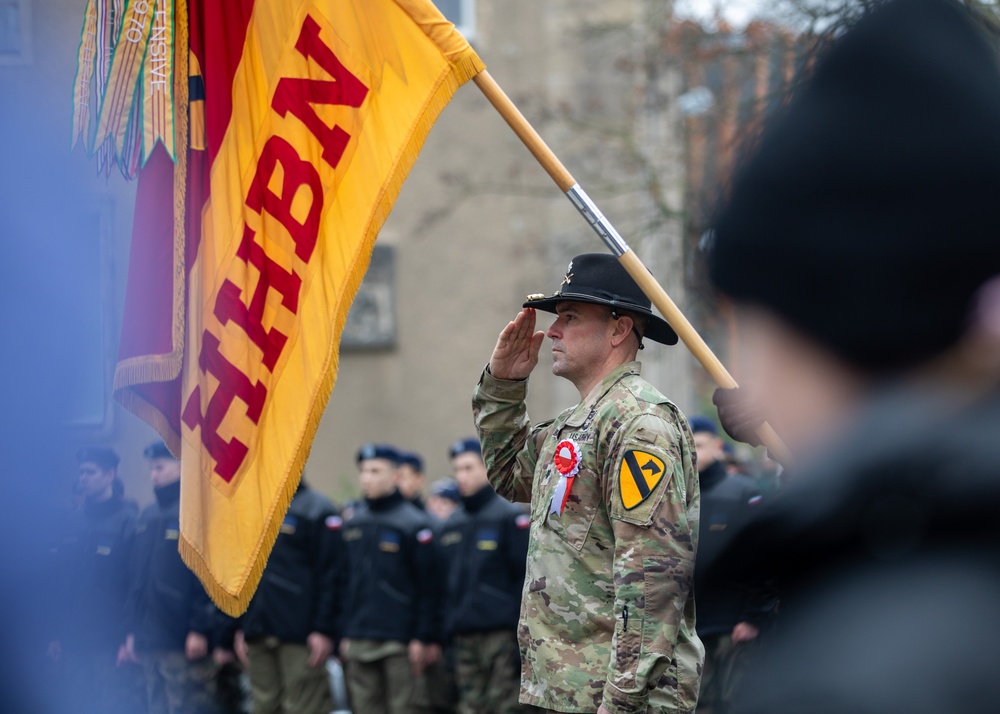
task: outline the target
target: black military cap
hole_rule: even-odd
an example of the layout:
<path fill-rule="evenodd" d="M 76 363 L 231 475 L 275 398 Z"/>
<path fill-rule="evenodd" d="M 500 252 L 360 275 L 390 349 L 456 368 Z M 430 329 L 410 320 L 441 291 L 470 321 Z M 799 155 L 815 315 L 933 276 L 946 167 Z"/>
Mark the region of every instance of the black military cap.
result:
<path fill-rule="evenodd" d="M 172 454 L 163 441 L 156 441 L 147 446 L 144 450 L 144 454 L 145 458 L 152 460 L 163 458 L 176 460 L 176 457 Z"/>
<path fill-rule="evenodd" d="M 679 338 L 667 322 L 652 312 L 650 301 L 616 258 L 609 254 L 594 253 L 575 256 L 569 265 L 563 282 L 553 295 L 530 295 L 522 307 L 530 307 L 554 313 L 559 303 L 568 301 L 594 303 L 647 317 L 644 337 L 666 345 L 676 344 Z"/>
<path fill-rule="evenodd" d="M 415 452 L 402 451 L 398 453 L 400 465 L 410 465 L 417 473 L 423 473 L 424 469 L 424 463 L 422 457 Z"/>
<path fill-rule="evenodd" d="M 397 465 L 401 463 L 401 458 L 400 453 L 395 447 L 385 444 L 366 443 L 358 451 L 356 459 L 358 463 L 371 459 L 384 459 L 392 462 Z"/>
<path fill-rule="evenodd" d="M 459 455 L 465 453 L 474 453 L 481 456 L 481 447 L 479 439 L 470 437 L 455 441 L 449 448 L 449 458 L 454 458 Z"/>
<path fill-rule="evenodd" d="M 996 57 L 968 10 L 949 0 L 892 0 L 874 11 L 833 44 L 786 110 L 766 129 L 756 152 L 736 178 L 731 196 L 718 220 L 709 259 L 711 279 L 721 291 L 741 301 L 767 308 L 850 364 L 872 374 L 907 370 L 950 348 L 963 333 L 977 289 L 1000 271 L 1000 80 Z"/>
<path fill-rule="evenodd" d="M 431 489 L 432 495 L 448 499 L 456 503 L 461 502 L 461 496 L 455 481 L 451 479 L 442 479 L 434 483 Z"/>
<path fill-rule="evenodd" d="M 89 462 L 94 463 L 106 472 L 117 468 L 120 462 L 119 456 L 113 449 L 106 447 L 85 447 L 77 451 L 76 457 L 78 464 Z"/>
<path fill-rule="evenodd" d="M 689 419 L 689 423 L 692 433 L 709 433 L 718 437 L 718 429 L 715 423 L 707 417 L 703 416 L 696 416 Z"/>

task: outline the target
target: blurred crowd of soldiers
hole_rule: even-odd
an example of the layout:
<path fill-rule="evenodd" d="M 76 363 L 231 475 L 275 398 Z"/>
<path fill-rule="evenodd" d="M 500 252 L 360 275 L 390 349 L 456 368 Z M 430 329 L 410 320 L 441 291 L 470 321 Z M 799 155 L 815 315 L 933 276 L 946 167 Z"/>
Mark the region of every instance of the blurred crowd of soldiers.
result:
<path fill-rule="evenodd" d="M 433 712 L 518 711 L 519 667 L 516 633 L 530 519 L 524 510 L 499 498 L 489 485 L 477 438 L 459 440 L 448 448 L 455 477 L 434 482 L 426 499 L 422 457 L 382 444 L 366 444 L 356 454 L 362 499 L 344 504 L 342 511 L 303 479 L 293 498 L 258 589 L 245 615 L 235 620 L 219 611 L 178 554 L 180 485 L 180 465 L 160 441 L 145 449 L 156 501 L 142 511 L 124 495 L 117 453 L 106 447 L 85 448 L 78 453 L 79 470 L 71 512 L 60 515 L 50 551 L 57 587 L 53 593 L 51 631 L 44 634 L 55 679 L 79 711 L 113 714 L 231 712 L 325 714 L 348 705 L 332 691 L 341 680 L 331 676 L 328 661 L 342 663 L 353 712 Z"/>
<path fill-rule="evenodd" d="M 338 506 L 302 480 L 289 507 L 256 594 L 244 616 L 234 620 L 218 610 L 179 554 L 180 464 L 160 441 L 144 449 L 156 500 L 142 511 L 126 496 L 118 474 L 119 456 L 110 448 L 80 449 L 71 510 L 61 514 L 50 549 L 57 587 L 53 594 L 51 629 L 44 637 L 55 680 L 79 711 L 112 714 L 238 714 L 328 714 L 333 711 L 376 712 L 516 712 L 530 709 L 518 704 L 521 668 L 516 634 L 531 519 L 527 510 L 498 496 L 489 483 L 478 438 L 466 438 L 448 447 L 454 476 L 426 485 L 422 457 L 384 444 L 365 444 L 357 453 L 359 499 Z M 760 480 L 750 479 L 710 420 L 692 419 L 703 484 L 704 547 L 712 550 L 712 534 L 740 527 L 774 480 L 772 470 L 762 470 Z M 725 711 L 727 672 L 738 673 L 738 643 L 752 640 L 760 624 L 746 616 L 738 593 L 705 600 L 698 617 L 709 653 L 704 702 L 716 712 Z"/>

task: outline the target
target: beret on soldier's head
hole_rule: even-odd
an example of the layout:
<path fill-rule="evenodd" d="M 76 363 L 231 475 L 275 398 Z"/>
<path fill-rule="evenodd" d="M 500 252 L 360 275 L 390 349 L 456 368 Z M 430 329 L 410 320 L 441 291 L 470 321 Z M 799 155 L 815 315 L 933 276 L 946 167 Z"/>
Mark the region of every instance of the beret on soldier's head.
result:
<path fill-rule="evenodd" d="M 144 450 L 145 459 L 154 460 L 162 458 L 176 460 L 175 456 L 172 454 L 163 441 L 156 441 L 147 446 Z"/>
<path fill-rule="evenodd" d="M 977 290 L 1000 270 L 1000 81 L 996 55 L 968 10 L 950 0 L 892 0 L 870 13 L 831 46 L 786 109 L 766 130 L 756 151 L 735 179 L 731 196 L 717 220 L 708 262 L 712 281 L 724 293 L 741 302 L 766 308 L 849 364 L 868 374 L 907 370 L 950 348 L 961 337 Z"/>
<path fill-rule="evenodd" d="M 703 416 L 697 416 L 690 418 L 689 423 L 692 433 L 701 433 L 706 432 L 716 436 L 718 436 L 718 429 L 713 421 L 707 417 Z"/>
<path fill-rule="evenodd" d="M 77 451 L 76 457 L 78 464 L 89 462 L 96 463 L 103 471 L 109 471 L 117 468 L 120 462 L 118 454 L 112 449 L 108 447 L 85 447 Z"/>
<path fill-rule="evenodd" d="M 423 473 L 424 469 L 424 463 L 422 457 L 415 452 L 400 451 L 399 454 L 399 465 L 408 465 L 413 468 L 413 470 L 419 473 Z"/>
<path fill-rule="evenodd" d="M 395 447 L 385 444 L 366 443 L 359 450 L 356 459 L 358 463 L 371 459 L 384 459 L 392 462 L 397 465 L 401 463 L 401 458 L 400 453 Z"/>
<path fill-rule="evenodd" d="M 453 458 L 465 453 L 474 453 L 481 457 L 482 455 L 480 442 L 478 438 L 468 437 L 453 442 L 449 448 L 449 458 Z"/>
<path fill-rule="evenodd" d="M 461 501 L 461 496 L 455 481 L 451 479 L 441 479 L 433 484 L 431 491 L 432 495 L 448 499 L 457 503 Z"/>

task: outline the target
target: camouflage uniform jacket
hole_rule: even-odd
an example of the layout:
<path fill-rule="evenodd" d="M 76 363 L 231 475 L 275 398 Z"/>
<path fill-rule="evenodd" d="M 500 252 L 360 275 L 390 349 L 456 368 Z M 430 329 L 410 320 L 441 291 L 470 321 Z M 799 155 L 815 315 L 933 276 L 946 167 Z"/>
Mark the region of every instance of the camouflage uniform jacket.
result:
<path fill-rule="evenodd" d="M 472 403 L 491 483 L 508 500 L 531 501 L 532 520 L 519 632 L 522 655 L 522 702 L 563 712 L 595 712 L 601 703 L 613 714 L 653 711 L 687 712 L 695 709 L 704 652 L 696 633 L 692 581 L 697 542 L 700 498 L 692 437 L 685 418 L 675 406 L 639 376 L 639 364 L 635 361 L 613 370 L 579 405 L 563 412 L 554 420 L 531 427 L 524 403 L 527 381 L 498 380 L 484 370 Z M 562 454 L 566 439 L 579 451 L 580 466 L 561 517 L 549 508 L 561 476 L 554 463 L 558 446 Z"/>

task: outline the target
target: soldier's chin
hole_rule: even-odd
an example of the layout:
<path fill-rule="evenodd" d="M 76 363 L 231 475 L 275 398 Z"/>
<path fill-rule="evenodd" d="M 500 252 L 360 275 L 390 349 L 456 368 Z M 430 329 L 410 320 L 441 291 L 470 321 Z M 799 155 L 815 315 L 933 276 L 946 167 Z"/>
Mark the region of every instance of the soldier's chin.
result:
<path fill-rule="evenodd" d="M 552 373 L 556 376 L 564 377 L 568 376 L 570 369 L 569 365 L 565 362 L 565 358 L 554 357 L 552 368 Z"/>

